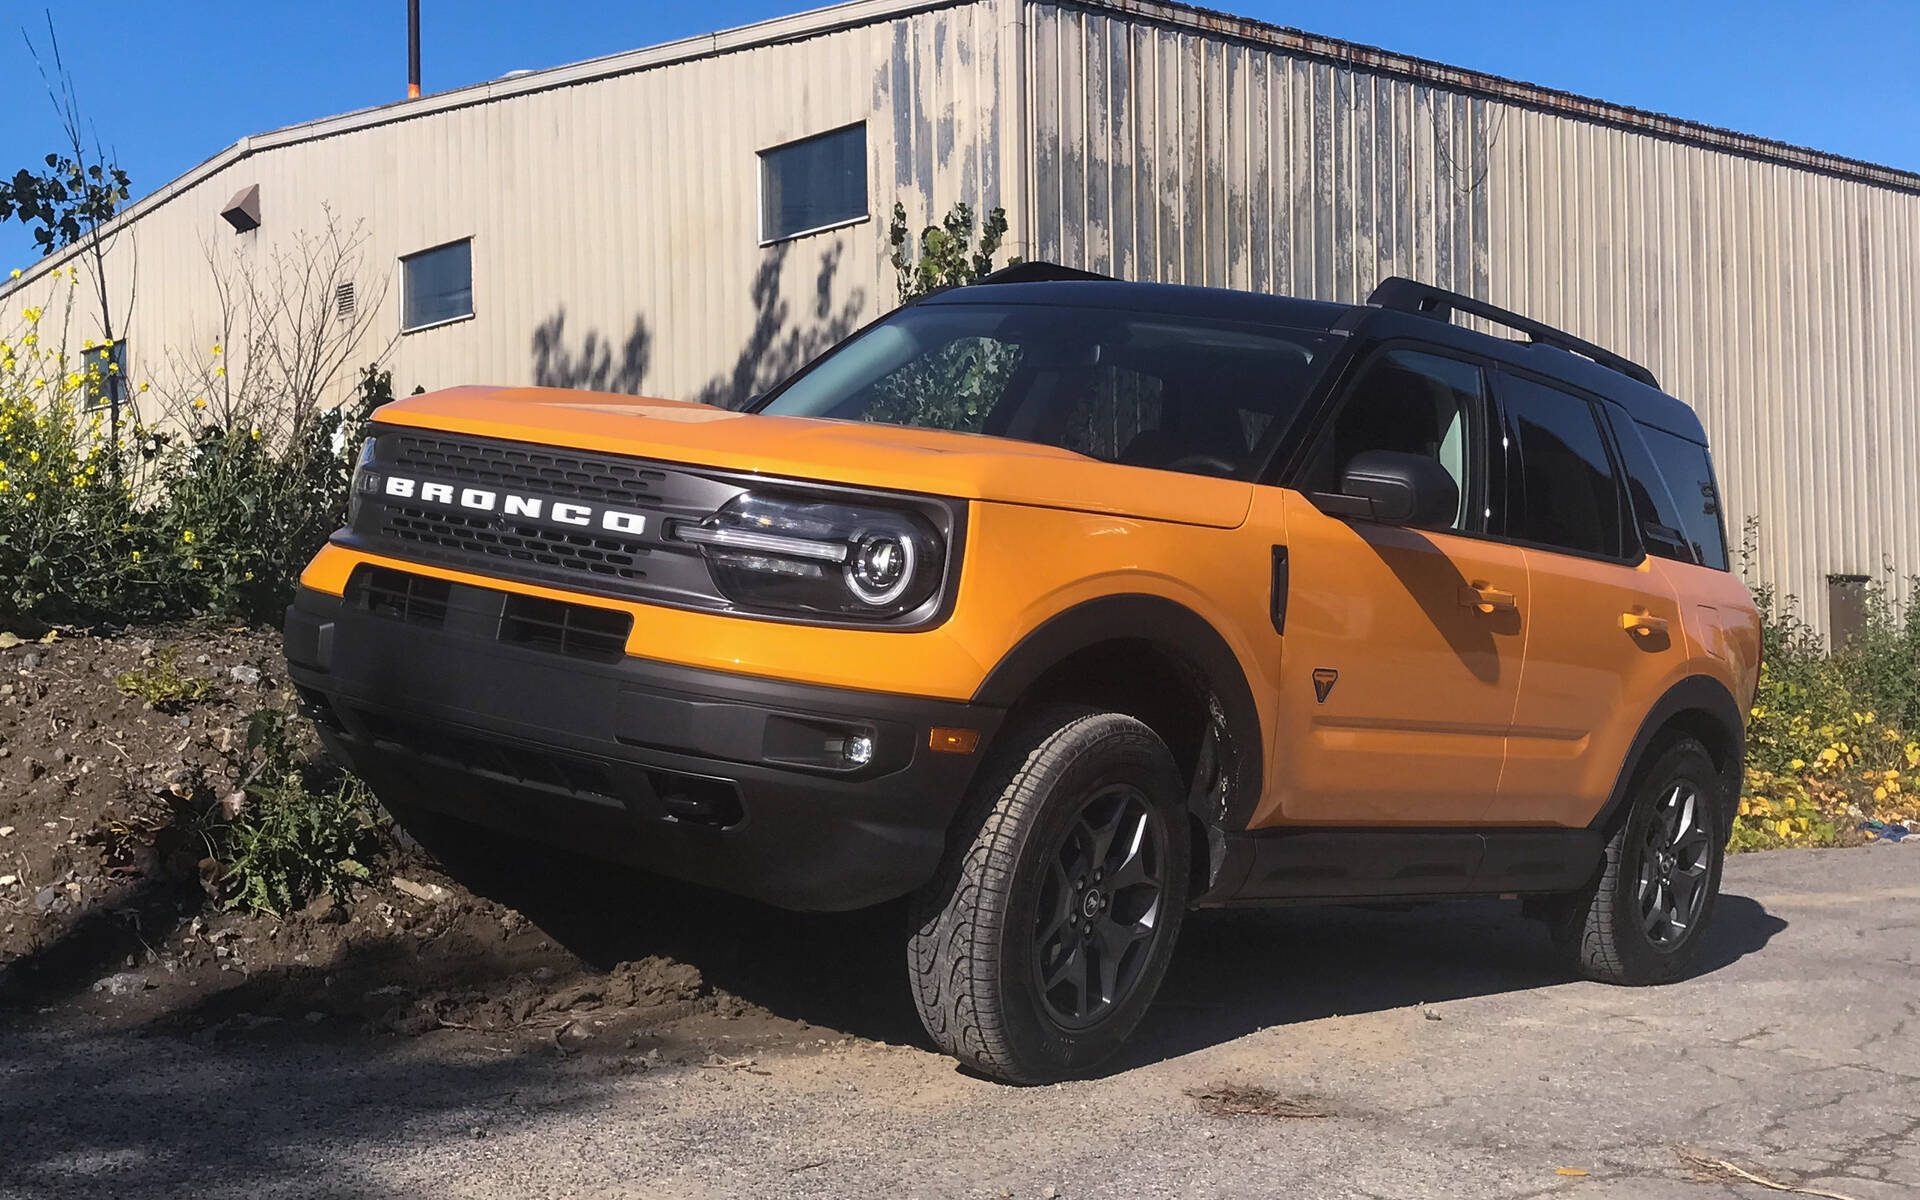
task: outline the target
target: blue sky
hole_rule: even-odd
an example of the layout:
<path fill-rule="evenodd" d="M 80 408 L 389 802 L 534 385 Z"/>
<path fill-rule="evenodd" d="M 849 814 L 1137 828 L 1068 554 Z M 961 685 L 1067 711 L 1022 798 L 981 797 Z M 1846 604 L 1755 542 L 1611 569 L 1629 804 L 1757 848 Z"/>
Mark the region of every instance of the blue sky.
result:
<path fill-rule="evenodd" d="M 1716 0 L 1577 2 L 1565 0 L 1208 0 L 1236 13 L 1912 170 L 1920 170 L 1920 4 L 1910 0 L 1832 0 L 1828 4 Z M 98 134 L 144 194 L 246 134 L 400 98 L 405 88 L 405 0 L 334 0 L 321 4 L 274 0 L 89 0 L 88 4 L 52 3 L 67 63 Z M 548 67 L 809 8 L 808 0 L 423 0 L 423 72 L 428 92 L 490 79 L 515 69 Z M 23 25 L 44 50 L 46 2 L 0 0 L 0 173 L 7 176 L 57 147 L 59 127 L 19 32 Z M 24 228 L 0 224 L 0 267 L 23 264 L 36 253 Z"/>

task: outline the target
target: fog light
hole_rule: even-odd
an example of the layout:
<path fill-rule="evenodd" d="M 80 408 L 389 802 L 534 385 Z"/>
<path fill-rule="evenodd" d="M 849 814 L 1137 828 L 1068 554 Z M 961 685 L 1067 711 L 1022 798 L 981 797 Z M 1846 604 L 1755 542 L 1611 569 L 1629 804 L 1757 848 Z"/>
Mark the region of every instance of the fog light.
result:
<path fill-rule="evenodd" d="M 864 736 L 856 736 L 846 739 L 842 748 L 843 757 L 850 765 L 863 766 L 871 761 L 873 754 L 873 744 L 871 738 Z"/>

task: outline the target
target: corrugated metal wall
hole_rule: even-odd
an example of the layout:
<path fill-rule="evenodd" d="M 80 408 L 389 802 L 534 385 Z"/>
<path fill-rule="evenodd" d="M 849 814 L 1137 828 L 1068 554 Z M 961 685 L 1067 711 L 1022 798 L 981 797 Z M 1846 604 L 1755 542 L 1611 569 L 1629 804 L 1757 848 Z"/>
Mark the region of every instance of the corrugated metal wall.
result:
<path fill-rule="evenodd" d="M 1560 326 L 1650 366 L 1668 390 L 1697 407 L 1715 445 L 1732 539 L 1749 516 L 1760 521 L 1758 577 L 1798 596 L 1824 629 L 1828 574 L 1920 573 L 1920 197 L 1905 191 L 1747 157 L 1303 55 L 1213 15 L 1181 12 L 1176 22 L 1041 2 L 1028 6 L 1033 254 L 1129 278 L 1267 290 L 1341 301 L 1362 300 L 1378 279 L 1398 273 L 1478 296 Z"/>
<path fill-rule="evenodd" d="M 1000 30 L 992 6 L 933 4 L 900 16 L 805 35 L 805 16 L 763 27 L 761 45 L 410 116 L 403 107 L 379 124 L 343 117 L 344 133 L 316 138 L 299 128 L 255 140 L 280 143 L 213 173 L 134 221 L 114 249 L 113 278 L 137 267 L 138 307 L 130 334 L 134 376 L 160 379 L 168 369 L 162 349 L 211 345 L 216 313 L 204 253 L 264 264 L 297 233 L 323 228 L 327 210 L 367 235 L 359 291 L 363 305 L 385 288 L 384 306 L 355 362 L 370 360 L 399 327 L 400 255 L 471 236 L 476 319 L 398 337 L 391 360 L 396 386 L 542 382 L 726 401 L 766 385 L 897 301 L 884 235 L 893 200 L 906 200 L 915 230 L 956 200 L 987 208 L 999 203 Z M 758 243 L 758 150 L 859 121 L 868 123 L 870 221 L 762 248 Z M 262 227 L 236 236 L 217 215 L 232 194 L 255 182 L 261 187 Z M 7 299 L 11 308 L 45 294 L 44 284 Z"/>
<path fill-rule="evenodd" d="M 399 255 L 472 236 L 476 319 L 399 337 L 391 359 L 397 386 L 542 382 L 726 401 L 764 386 L 894 302 L 884 231 L 893 199 L 906 199 L 916 229 L 957 201 L 1010 208 L 1013 251 L 1120 275 L 1358 301 L 1385 274 L 1409 274 L 1543 318 L 1644 362 L 1700 412 L 1715 442 L 1733 536 L 1748 515 L 1761 521 L 1759 574 L 1825 620 L 1827 575 L 1920 571 L 1920 299 L 1920 200 L 1887 171 L 1860 166 L 1851 179 L 1717 149 L 1740 139 L 1649 117 L 1671 137 L 1599 122 L 1524 86 L 1408 60 L 1154 1 L 860 0 L 848 6 L 250 139 L 251 152 L 143 203 L 109 266 L 117 284 L 137 265 L 138 308 L 131 331 L 135 377 L 162 378 L 168 352 L 211 342 L 214 310 L 205 253 L 264 263 L 296 232 L 320 228 L 326 209 L 367 232 L 361 302 L 387 288 L 363 362 L 398 328 Z M 769 247 L 758 246 L 757 150 L 863 119 L 868 124 L 871 221 Z M 262 229 L 235 236 L 216 214 L 231 194 L 261 185 Z M 44 276 L 5 297 L 9 309 L 45 296 Z M 1777 147 L 1774 158 L 1819 158 Z"/>

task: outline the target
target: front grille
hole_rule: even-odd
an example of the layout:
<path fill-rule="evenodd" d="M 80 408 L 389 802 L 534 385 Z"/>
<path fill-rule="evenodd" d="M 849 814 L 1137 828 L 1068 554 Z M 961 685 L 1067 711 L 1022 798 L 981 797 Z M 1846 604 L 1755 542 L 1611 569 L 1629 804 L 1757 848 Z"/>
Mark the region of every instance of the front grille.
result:
<path fill-rule="evenodd" d="M 606 764 L 592 758 L 521 746 L 472 735 L 451 727 L 416 721 L 395 714 L 359 709 L 356 714 L 376 744 L 514 783 L 616 802 L 621 798 Z"/>
<path fill-rule="evenodd" d="M 350 576 L 345 596 L 350 605 L 375 616 L 438 629 L 449 627 L 456 612 L 459 630 L 469 637 L 490 637 L 502 643 L 601 661 L 616 661 L 623 657 L 634 619 L 630 612 L 524 595 L 443 580 L 396 569 L 360 565 Z"/>
<path fill-rule="evenodd" d="M 745 487 L 690 467 L 604 453 L 377 425 L 371 457 L 365 464 L 346 542 L 377 553 L 588 594 L 714 609 L 731 606 L 714 581 L 700 547 L 666 536 L 676 523 L 702 521 L 741 495 Z"/>
<path fill-rule="evenodd" d="M 647 572 L 639 563 L 651 552 L 638 541 L 604 533 L 584 534 L 568 533 L 525 523 L 502 523 L 491 517 L 473 517 L 458 513 L 433 511 L 417 507 L 393 505 L 385 508 L 385 535 L 413 544 L 440 548 L 461 554 L 562 569 L 628 581 L 645 580 Z"/>
<path fill-rule="evenodd" d="M 509 783 L 569 794 L 598 803 L 624 805 L 637 800 L 641 811 L 672 822 L 726 830 L 744 821 L 744 806 L 735 781 L 650 767 L 627 766 L 567 752 L 505 742 L 454 727 L 364 708 L 352 710 L 376 746 Z"/>
<path fill-rule="evenodd" d="M 506 598 L 499 629 L 499 641 L 584 658 L 616 660 L 622 657 L 634 620 L 629 613 L 509 593 Z"/>
<path fill-rule="evenodd" d="M 432 627 L 441 627 L 445 622 L 452 585 L 449 581 L 388 569 L 363 567 L 357 569 L 350 580 L 349 591 L 359 606 L 374 614 Z"/>
<path fill-rule="evenodd" d="M 656 503 L 665 472 L 608 456 L 571 454 L 546 448 L 482 442 L 447 437 L 400 434 L 395 439 L 393 467 L 505 490 L 575 496 L 624 508 Z"/>

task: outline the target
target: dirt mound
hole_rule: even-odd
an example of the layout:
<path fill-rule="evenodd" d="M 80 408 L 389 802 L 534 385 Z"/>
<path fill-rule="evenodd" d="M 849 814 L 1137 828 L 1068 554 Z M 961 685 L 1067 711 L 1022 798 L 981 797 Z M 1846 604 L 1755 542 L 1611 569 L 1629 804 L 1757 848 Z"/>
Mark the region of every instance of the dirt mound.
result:
<path fill-rule="evenodd" d="M 201 877 L 203 854 L 177 816 L 185 796 L 222 795 L 250 713 L 265 704 L 288 707 L 277 635 L 195 624 L 0 648 L 0 1018 L 26 1023 L 143 1027 L 201 1038 L 288 1027 L 375 1035 L 417 1035 L 439 1031 L 551 1039 L 565 1050 L 588 1043 L 667 1045 L 673 1027 L 685 1042 L 783 1039 L 795 1030 L 704 980 L 700 968 L 670 957 L 636 953 L 631 961 L 589 963 L 512 907 L 469 891 L 402 836 L 394 836 L 370 883 L 345 904 L 325 896 L 283 919 L 221 911 Z M 153 673 L 166 663 L 191 699 L 151 703 L 123 692 L 121 676 Z"/>

